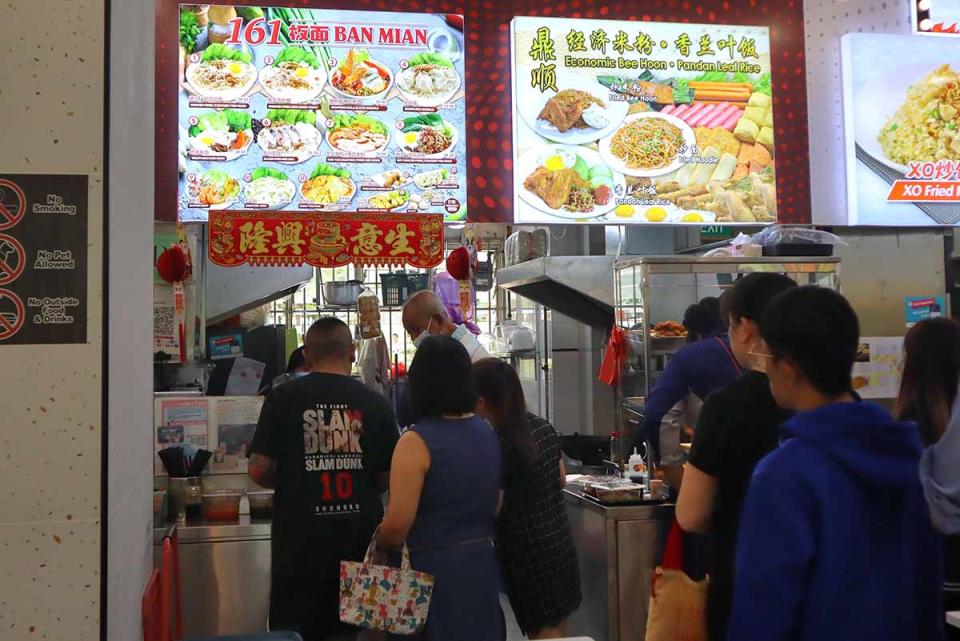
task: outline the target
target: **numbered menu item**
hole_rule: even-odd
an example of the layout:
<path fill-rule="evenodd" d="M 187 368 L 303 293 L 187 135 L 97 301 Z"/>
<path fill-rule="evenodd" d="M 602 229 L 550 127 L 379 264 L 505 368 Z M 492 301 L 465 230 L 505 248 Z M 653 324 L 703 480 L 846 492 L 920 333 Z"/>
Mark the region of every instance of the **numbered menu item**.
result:
<path fill-rule="evenodd" d="M 179 212 L 181 220 L 206 220 L 208 211 L 221 209 L 401 211 L 445 214 L 450 221 L 465 218 L 466 186 L 465 146 L 459 143 L 465 127 L 463 25 L 460 16 L 215 5 L 210 7 L 184 4 L 180 5 Z"/>
<path fill-rule="evenodd" d="M 520 223 L 580 222 L 601 223 L 774 223 L 777 213 L 774 165 L 773 107 L 768 30 L 756 27 L 517 18 L 512 23 L 515 179 L 515 220 Z"/>

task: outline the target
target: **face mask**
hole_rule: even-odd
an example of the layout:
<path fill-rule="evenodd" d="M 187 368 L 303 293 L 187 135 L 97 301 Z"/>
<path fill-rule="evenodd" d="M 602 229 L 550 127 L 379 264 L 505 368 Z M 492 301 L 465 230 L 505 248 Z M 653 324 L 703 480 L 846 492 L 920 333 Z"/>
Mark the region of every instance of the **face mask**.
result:
<path fill-rule="evenodd" d="M 431 318 L 426 329 L 420 333 L 417 337 L 413 339 L 413 344 L 415 348 L 418 348 L 430 335 L 429 331 L 431 327 L 432 323 L 432 318 Z"/>
<path fill-rule="evenodd" d="M 463 342 L 463 339 L 467 337 L 470 333 L 464 325 L 460 325 L 451 333 L 451 338 L 460 342 Z"/>

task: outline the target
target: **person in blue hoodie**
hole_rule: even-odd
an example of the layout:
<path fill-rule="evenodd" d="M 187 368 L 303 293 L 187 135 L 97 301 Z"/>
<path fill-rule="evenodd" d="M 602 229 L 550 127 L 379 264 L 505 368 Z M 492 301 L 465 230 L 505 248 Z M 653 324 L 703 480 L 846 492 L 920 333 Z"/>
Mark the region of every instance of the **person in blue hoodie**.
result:
<path fill-rule="evenodd" d="M 782 444 L 760 462 L 754 473 L 741 517 L 738 536 L 734 603 L 727 638 L 738 641 L 935 641 L 943 639 L 944 631 L 940 592 L 940 553 L 938 537 L 932 527 L 916 469 L 923 450 L 915 424 L 896 421 L 878 405 L 856 401 L 851 389 L 851 373 L 859 342 L 858 318 L 846 300 L 834 291 L 816 287 L 801 287 L 781 293 L 769 306 L 761 324 L 762 358 L 776 403 L 796 414 L 782 426 Z"/>

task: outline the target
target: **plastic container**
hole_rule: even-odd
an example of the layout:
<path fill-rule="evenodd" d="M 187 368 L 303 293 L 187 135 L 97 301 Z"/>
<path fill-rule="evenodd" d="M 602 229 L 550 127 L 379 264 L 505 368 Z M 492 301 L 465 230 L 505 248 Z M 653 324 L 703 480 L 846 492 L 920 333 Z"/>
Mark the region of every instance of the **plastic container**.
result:
<path fill-rule="evenodd" d="M 202 509 L 203 517 L 206 521 L 225 522 L 234 522 L 239 520 L 240 502 L 244 492 L 240 490 L 215 490 L 202 493 Z"/>
<path fill-rule="evenodd" d="M 247 496 L 250 508 L 250 516 L 252 520 L 272 520 L 274 492 L 270 490 L 261 491 L 248 492 Z"/>
<path fill-rule="evenodd" d="M 610 436 L 610 462 L 614 463 L 618 465 L 622 465 L 624 461 L 623 450 L 623 442 L 619 432 L 612 432 Z"/>
<path fill-rule="evenodd" d="M 635 483 L 643 485 L 647 485 L 648 476 L 647 467 L 643 456 L 638 453 L 637 448 L 634 448 L 632 453 L 628 460 L 625 477 Z"/>
<path fill-rule="evenodd" d="M 202 484 L 200 477 L 170 477 L 168 483 L 168 507 L 170 519 L 182 524 L 199 520 L 202 514 L 201 505 Z"/>

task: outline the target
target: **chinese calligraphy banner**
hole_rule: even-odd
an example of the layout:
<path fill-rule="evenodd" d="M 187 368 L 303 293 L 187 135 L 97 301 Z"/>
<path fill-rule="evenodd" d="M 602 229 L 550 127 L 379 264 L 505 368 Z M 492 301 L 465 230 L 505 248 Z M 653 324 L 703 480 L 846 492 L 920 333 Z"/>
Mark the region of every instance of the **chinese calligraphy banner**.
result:
<path fill-rule="evenodd" d="M 950 58 L 944 51 L 944 40 L 919 36 L 857 34 L 843 36 L 842 49 L 848 204 L 848 221 L 850 225 L 917 226 L 955 225 L 960 223 L 960 100 L 956 89 L 960 82 L 958 71 L 949 66 Z"/>
<path fill-rule="evenodd" d="M 466 218 L 465 61 L 462 16 L 451 14 L 399 13 L 180 3 L 178 41 L 180 56 L 176 79 L 179 142 L 176 209 L 180 220 L 205 221 L 211 211 L 229 209 L 312 212 L 333 211 L 440 213 L 453 222 Z M 172 32 L 164 46 L 175 50 Z"/>
<path fill-rule="evenodd" d="M 515 218 L 516 223 L 671 224 L 761 224 L 777 222 L 777 209 L 770 39 L 767 27 L 519 17 L 512 21 Z"/>
<path fill-rule="evenodd" d="M 209 222 L 209 258 L 215 264 L 230 267 L 246 264 L 257 266 L 299 266 L 305 263 L 318 267 L 336 267 L 351 263 L 363 265 L 408 265 L 418 268 L 432 268 L 442 262 L 444 243 L 442 214 L 388 214 L 377 216 L 356 213 L 224 211 L 211 211 Z"/>

